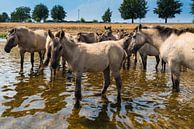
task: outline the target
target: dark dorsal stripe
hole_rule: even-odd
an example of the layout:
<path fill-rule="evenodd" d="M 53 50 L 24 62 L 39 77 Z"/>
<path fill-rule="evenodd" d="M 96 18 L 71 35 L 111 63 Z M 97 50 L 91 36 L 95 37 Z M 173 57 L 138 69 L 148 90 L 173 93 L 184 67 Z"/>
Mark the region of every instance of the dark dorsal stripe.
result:
<path fill-rule="evenodd" d="M 179 36 L 180 35 L 187 32 L 194 33 L 194 28 L 177 29 L 173 28 L 172 28 L 160 26 L 155 26 L 154 28 L 158 30 L 161 35 L 164 35 L 169 36 L 173 33 Z"/>

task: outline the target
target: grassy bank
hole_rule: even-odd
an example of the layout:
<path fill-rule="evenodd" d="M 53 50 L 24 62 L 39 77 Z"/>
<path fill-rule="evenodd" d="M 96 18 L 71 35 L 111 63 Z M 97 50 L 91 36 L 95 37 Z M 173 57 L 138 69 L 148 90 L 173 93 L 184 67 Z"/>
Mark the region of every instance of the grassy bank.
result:
<path fill-rule="evenodd" d="M 6 36 L 6 32 L 0 32 L 0 38 L 5 38 Z"/>

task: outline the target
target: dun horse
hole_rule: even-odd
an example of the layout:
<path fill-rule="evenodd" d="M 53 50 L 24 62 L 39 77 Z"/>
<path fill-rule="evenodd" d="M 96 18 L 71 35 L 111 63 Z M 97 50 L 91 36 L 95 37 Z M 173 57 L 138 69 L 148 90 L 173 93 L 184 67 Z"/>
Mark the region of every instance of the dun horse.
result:
<path fill-rule="evenodd" d="M 85 44 L 87 43 L 76 43 L 71 36 L 63 31 L 60 32 L 60 36 L 58 37 L 54 36 L 51 31 L 47 31 L 52 41 L 53 47 L 57 50 L 51 54 L 56 54 L 58 49 L 58 51 L 62 51 L 63 55 L 68 63 L 72 68 L 73 72 L 75 72 L 76 76 L 76 83 L 75 90 L 76 104 L 77 102 L 78 104 L 81 99 L 81 78 L 83 73 L 86 72 L 103 72 L 104 78 L 104 85 L 103 89 L 101 93 L 104 95 L 110 83 L 110 71 L 112 71 L 112 73 L 115 79 L 117 88 L 118 96 L 117 95 L 118 100 L 120 99 L 121 95 L 121 89 L 122 83 L 120 75 L 120 69 L 124 58 L 125 58 L 126 54 L 122 46 L 123 45 L 127 47 L 128 42 L 129 38 L 127 38 L 117 41 L 105 41 L 101 43 Z M 52 64 L 56 64 L 58 60 L 52 59 L 51 58 Z M 55 56 L 50 56 L 53 57 Z"/>
<path fill-rule="evenodd" d="M 180 90 L 179 86 L 180 78 L 180 67 L 183 66 L 191 69 L 194 70 L 194 30 L 192 29 L 181 29 L 179 30 L 166 27 L 158 26 L 154 27 L 146 26 L 139 25 L 135 30 L 131 43 L 129 47 L 131 49 L 137 50 L 138 49 L 143 45 L 146 43 L 152 44 L 154 46 L 159 50 L 161 57 L 165 62 L 167 62 L 171 72 L 171 77 L 173 85 L 173 90 L 177 91 L 178 93 Z"/>
<path fill-rule="evenodd" d="M 155 56 L 156 60 L 156 64 L 155 69 L 157 70 L 158 65 L 160 61 L 159 52 L 156 48 L 149 44 L 147 44 L 143 45 L 138 51 L 133 51 L 134 57 L 135 55 L 135 59 L 134 61 L 136 65 L 137 61 L 137 52 L 139 52 L 139 54 L 140 54 L 143 66 L 143 69 L 146 70 L 147 64 L 147 56 Z M 129 35 L 129 33 L 128 33 L 122 29 L 121 30 L 117 30 L 117 38 L 120 39 L 121 39 L 127 35 Z M 127 52 L 128 54 L 127 67 L 129 68 L 131 52 Z"/>
<path fill-rule="evenodd" d="M 12 28 L 7 37 L 7 41 L 5 46 L 4 49 L 7 53 L 11 53 L 10 52 L 12 48 L 17 46 L 18 45 L 19 50 L 21 58 L 21 63 L 20 72 L 23 72 L 23 68 L 24 56 L 25 52 L 27 52 L 31 53 L 31 65 L 32 65 L 31 69 L 33 72 L 34 62 L 34 52 L 38 52 L 39 54 L 40 60 L 40 64 L 39 68 L 43 63 L 43 60 L 45 51 L 45 47 L 47 34 L 45 31 L 41 30 L 39 30 L 33 31 L 27 28 L 23 27 L 18 27 L 16 28 Z"/>

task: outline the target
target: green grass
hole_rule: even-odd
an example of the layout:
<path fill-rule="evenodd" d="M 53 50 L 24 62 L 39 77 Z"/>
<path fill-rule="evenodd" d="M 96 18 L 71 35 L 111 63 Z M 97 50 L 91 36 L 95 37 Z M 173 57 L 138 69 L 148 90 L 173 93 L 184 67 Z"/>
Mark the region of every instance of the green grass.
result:
<path fill-rule="evenodd" d="M 0 38 L 5 38 L 6 37 L 6 33 L 0 33 Z"/>

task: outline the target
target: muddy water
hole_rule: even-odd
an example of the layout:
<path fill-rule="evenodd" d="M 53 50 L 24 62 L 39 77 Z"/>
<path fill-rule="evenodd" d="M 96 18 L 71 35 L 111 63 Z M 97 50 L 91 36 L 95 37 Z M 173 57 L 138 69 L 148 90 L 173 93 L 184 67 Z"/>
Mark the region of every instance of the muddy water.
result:
<path fill-rule="evenodd" d="M 19 56 L 16 48 L 10 54 L 6 54 L 3 50 L 3 42 L 0 45 L 0 128 L 60 128 L 68 128 L 72 129 L 76 128 L 80 129 L 95 128 L 97 129 L 102 128 L 112 129 L 117 128 L 184 128 L 194 128 L 194 72 L 189 71 L 182 73 L 180 87 L 181 91 L 179 94 L 171 92 L 171 81 L 168 71 L 167 73 L 155 72 L 154 68 L 155 62 L 154 58 L 149 58 L 148 68 L 147 72 L 141 72 L 141 65 L 133 66 L 128 70 L 123 70 L 121 71 L 123 83 L 122 96 L 122 101 L 119 107 L 116 101 L 116 88 L 113 78 L 111 86 L 108 89 L 106 96 L 102 97 L 96 95 L 102 90 L 102 74 L 92 74 L 88 73 L 84 74 L 82 84 L 82 92 L 83 98 L 81 102 L 81 109 L 74 108 L 74 91 L 75 83 L 70 74 L 63 74 L 60 69 L 57 73 L 57 77 L 55 81 L 50 82 L 50 72 L 49 68 L 46 68 L 43 75 L 36 76 L 36 75 L 30 73 L 30 58 L 28 53 L 25 57 L 24 70 L 24 75 L 19 74 L 20 63 Z M 38 68 L 38 58 L 36 57 L 36 63 L 35 67 Z"/>

